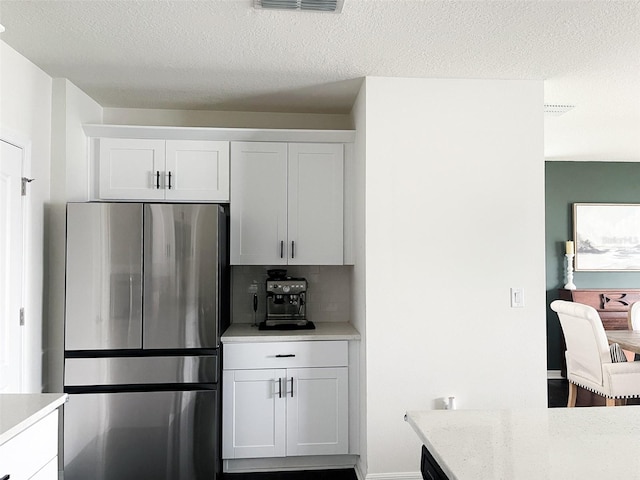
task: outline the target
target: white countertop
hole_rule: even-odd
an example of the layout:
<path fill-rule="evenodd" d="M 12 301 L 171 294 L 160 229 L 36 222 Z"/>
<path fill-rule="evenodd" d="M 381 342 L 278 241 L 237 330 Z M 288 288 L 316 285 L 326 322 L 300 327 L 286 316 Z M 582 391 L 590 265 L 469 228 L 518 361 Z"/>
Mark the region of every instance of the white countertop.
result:
<path fill-rule="evenodd" d="M 20 433 L 50 413 L 67 401 L 68 395 L 60 393 L 50 393 L 46 394 L 0 394 L 0 446 L 16 435 Z"/>
<path fill-rule="evenodd" d="M 343 340 L 360 340 L 360 333 L 350 324 L 345 322 L 314 322 L 316 328 L 312 330 L 258 330 L 258 328 L 246 323 L 239 323 L 231 324 L 229 328 L 225 331 L 221 338 L 222 343 L 272 342 L 289 341 Z"/>
<path fill-rule="evenodd" d="M 565 480 L 569 479 L 596 480 L 617 478 L 640 479 L 640 406 L 532 409 L 484 411 L 480 410 L 441 410 L 408 412 L 406 418 L 450 480 Z"/>

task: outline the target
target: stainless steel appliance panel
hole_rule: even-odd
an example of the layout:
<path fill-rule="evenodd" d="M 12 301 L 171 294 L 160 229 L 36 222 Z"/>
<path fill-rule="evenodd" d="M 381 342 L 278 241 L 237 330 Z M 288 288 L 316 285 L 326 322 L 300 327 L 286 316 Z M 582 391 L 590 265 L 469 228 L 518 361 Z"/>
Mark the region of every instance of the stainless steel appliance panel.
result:
<path fill-rule="evenodd" d="M 210 480 L 215 478 L 217 466 L 216 461 L 218 422 L 218 391 L 172 391 L 72 394 L 64 408 L 64 480 Z"/>
<path fill-rule="evenodd" d="M 164 384 L 185 383 L 216 383 L 218 379 L 218 355 L 195 355 L 191 356 L 120 357 L 98 358 L 65 358 L 64 381 L 64 386 L 123 385 Z"/>
<path fill-rule="evenodd" d="M 218 223 L 222 214 L 221 206 L 213 204 L 144 204 L 145 245 L 144 250 L 144 314 L 143 349 L 214 348 L 218 346 L 218 336 L 220 263 L 219 232 Z"/>
<path fill-rule="evenodd" d="M 65 350 L 90 350 L 142 348 L 142 204 L 127 204 L 69 203 L 67 207 L 67 248 Z"/>

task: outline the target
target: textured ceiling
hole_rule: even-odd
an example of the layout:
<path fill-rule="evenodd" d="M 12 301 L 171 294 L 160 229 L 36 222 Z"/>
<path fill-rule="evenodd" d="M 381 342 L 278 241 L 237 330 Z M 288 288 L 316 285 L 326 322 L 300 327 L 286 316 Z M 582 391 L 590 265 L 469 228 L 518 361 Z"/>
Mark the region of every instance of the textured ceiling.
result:
<path fill-rule="evenodd" d="M 545 103 L 569 103 L 577 107 L 565 115 L 545 119 L 545 155 L 551 159 L 640 161 L 640 1 L 534 1 L 522 0 L 498 1 L 346 0 L 341 14 L 253 10 L 251 0 L 42 1 L 0 0 L 0 22 L 6 29 L 0 38 L 53 77 L 66 77 L 105 107 L 127 107 L 325 113 L 349 113 L 363 76 L 385 76 L 453 78 L 545 79 Z"/>

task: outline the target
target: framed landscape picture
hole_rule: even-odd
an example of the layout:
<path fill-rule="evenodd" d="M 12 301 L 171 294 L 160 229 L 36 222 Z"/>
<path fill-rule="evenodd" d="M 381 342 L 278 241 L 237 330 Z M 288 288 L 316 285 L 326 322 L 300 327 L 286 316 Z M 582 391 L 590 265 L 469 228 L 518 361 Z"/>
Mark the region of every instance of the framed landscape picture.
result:
<path fill-rule="evenodd" d="M 574 240 L 576 248 L 575 257 L 575 271 L 640 271 L 640 204 L 573 203 Z"/>

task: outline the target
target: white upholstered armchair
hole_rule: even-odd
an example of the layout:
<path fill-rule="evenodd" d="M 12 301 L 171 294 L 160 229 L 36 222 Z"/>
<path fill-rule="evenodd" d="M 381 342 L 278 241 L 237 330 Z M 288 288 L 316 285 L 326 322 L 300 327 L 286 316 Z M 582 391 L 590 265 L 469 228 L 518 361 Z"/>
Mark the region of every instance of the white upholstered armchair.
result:
<path fill-rule="evenodd" d="M 640 330 L 640 302 L 634 302 L 630 307 L 628 312 L 629 330 Z"/>
<path fill-rule="evenodd" d="M 596 310 L 590 306 L 568 301 L 557 300 L 551 303 L 551 309 L 557 312 L 565 338 L 566 346 L 567 377 L 569 381 L 569 392 L 568 407 L 575 406 L 577 390 L 577 385 L 605 397 L 607 406 L 615 406 L 615 399 L 619 399 L 640 397 L 640 362 L 612 362 L 607 339 L 601 320 Z"/>

